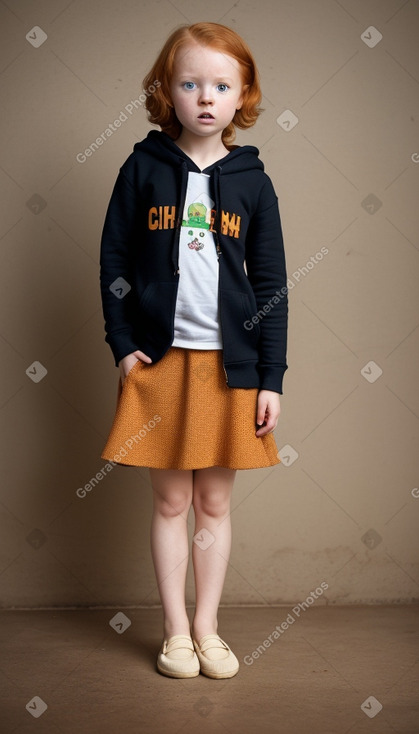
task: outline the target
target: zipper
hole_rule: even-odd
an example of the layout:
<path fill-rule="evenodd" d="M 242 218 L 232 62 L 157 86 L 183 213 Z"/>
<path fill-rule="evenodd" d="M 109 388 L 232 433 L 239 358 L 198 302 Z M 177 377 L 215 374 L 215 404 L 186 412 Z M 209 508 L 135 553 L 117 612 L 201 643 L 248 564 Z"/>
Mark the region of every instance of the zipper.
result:
<path fill-rule="evenodd" d="M 180 216 L 178 216 L 175 224 L 176 238 L 177 265 L 175 266 L 174 275 L 178 275 L 179 273 L 179 247 L 181 231 L 181 221 Z"/>
<path fill-rule="evenodd" d="M 221 220 L 220 210 L 221 206 L 221 201 L 219 179 L 221 171 L 221 166 L 218 166 L 214 173 L 214 190 L 216 213 L 214 225 L 214 234 L 217 257 L 218 262 L 222 253 L 219 240 L 218 233 L 220 228 Z M 224 363 L 224 342 L 222 324 L 221 307 L 220 284 L 220 270 L 224 268 L 219 268 L 218 275 L 218 302 L 220 323 L 223 346 L 222 362 L 226 383 L 228 386 L 228 375 Z"/>
<path fill-rule="evenodd" d="M 228 376 L 224 363 L 224 341 L 222 325 L 221 307 L 220 284 L 220 273 L 219 271 L 218 278 L 218 307 L 220 322 L 221 335 L 223 347 L 222 352 L 222 364 L 224 372 L 226 383 L 228 386 Z"/>
<path fill-rule="evenodd" d="M 220 177 L 221 170 L 221 166 L 218 166 L 214 172 L 214 191 L 216 212 L 215 223 L 215 233 L 214 231 L 217 256 L 218 261 L 222 252 L 218 236 L 218 233 L 220 229 L 221 221 L 221 217 L 220 210 L 221 206 L 220 185 L 219 181 Z"/>
<path fill-rule="evenodd" d="M 227 386 L 228 384 L 228 376 L 224 365 L 224 361 L 223 364 L 223 368 L 225 376 L 226 382 Z"/>
<path fill-rule="evenodd" d="M 217 260 L 219 260 L 220 256 L 222 253 L 222 251 L 219 243 L 218 234 L 218 233 L 215 229 L 215 232 L 213 233 L 215 236 L 215 243 L 217 256 Z"/>

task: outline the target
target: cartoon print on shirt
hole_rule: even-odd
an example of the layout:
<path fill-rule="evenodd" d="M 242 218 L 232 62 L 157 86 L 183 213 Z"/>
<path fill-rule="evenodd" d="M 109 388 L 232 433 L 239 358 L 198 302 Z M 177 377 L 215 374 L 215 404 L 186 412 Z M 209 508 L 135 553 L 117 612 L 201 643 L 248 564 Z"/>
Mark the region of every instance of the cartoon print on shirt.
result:
<path fill-rule="evenodd" d="M 198 251 L 204 248 L 204 243 L 200 243 L 196 237 L 195 238 L 195 239 L 189 243 L 188 242 L 188 247 L 191 249 L 196 249 L 194 250 Z"/>
<path fill-rule="evenodd" d="M 201 228 L 209 229 L 210 224 L 207 220 L 207 207 L 203 204 L 199 202 L 192 202 L 188 207 L 187 213 L 188 219 L 182 222 L 182 226 L 188 226 L 203 229 Z"/>
<path fill-rule="evenodd" d="M 201 230 L 210 230 L 211 224 L 211 208 L 208 208 L 202 201 L 203 198 L 207 199 L 209 204 L 212 206 L 212 202 L 207 195 L 204 193 L 200 195 L 201 201 L 194 201 L 185 207 L 187 218 L 182 221 L 182 226 L 189 227 Z M 194 233 L 193 229 L 190 229 L 187 234 L 194 239 L 188 242 L 188 248 L 197 252 L 201 251 L 205 245 L 205 231 L 200 231 L 198 235 Z"/>

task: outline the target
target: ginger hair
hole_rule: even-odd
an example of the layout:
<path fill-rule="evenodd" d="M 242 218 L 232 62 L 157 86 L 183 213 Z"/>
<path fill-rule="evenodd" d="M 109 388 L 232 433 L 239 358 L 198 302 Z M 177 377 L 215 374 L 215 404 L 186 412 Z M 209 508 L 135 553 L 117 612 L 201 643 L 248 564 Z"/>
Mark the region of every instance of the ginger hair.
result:
<path fill-rule="evenodd" d="M 222 132 L 222 142 L 230 150 L 235 137 L 235 127 L 245 129 L 254 125 L 259 115 L 263 111 L 260 107 L 262 97 L 258 71 L 251 51 L 242 38 L 233 30 L 223 25 L 210 22 L 201 22 L 187 26 L 183 26 L 173 31 L 162 48 L 152 68 L 143 81 L 144 90 L 155 87 L 157 80 L 160 84 L 154 92 L 148 95 L 145 104 L 148 119 L 152 124 L 156 124 L 174 140 L 179 137 L 182 127 L 176 116 L 170 93 L 170 86 L 173 76 L 175 56 L 178 49 L 192 41 L 233 57 L 239 63 L 243 87 L 243 103 L 241 109 L 236 111 L 232 121 Z"/>

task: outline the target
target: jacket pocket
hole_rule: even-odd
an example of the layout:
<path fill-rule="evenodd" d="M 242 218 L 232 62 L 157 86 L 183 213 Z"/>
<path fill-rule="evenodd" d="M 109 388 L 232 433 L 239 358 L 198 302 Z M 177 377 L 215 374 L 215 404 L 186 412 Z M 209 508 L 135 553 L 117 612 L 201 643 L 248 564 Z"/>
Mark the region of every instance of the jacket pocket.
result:
<path fill-rule="evenodd" d="M 253 309 L 252 307 L 249 295 L 246 292 L 242 294 L 243 300 L 243 304 L 244 310 L 246 314 L 246 323 L 245 327 L 247 331 L 252 331 L 255 336 L 257 342 L 260 336 L 260 329 L 259 320 L 257 316 L 257 305 Z"/>
<path fill-rule="evenodd" d="M 147 285 L 139 300 L 136 316 L 136 320 L 139 328 L 139 333 L 145 335 L 148 341 L 158 344 L 166 344 L 172 335 L 173 329 L 173 318 L 175 309 L 177 288 L 177 283 L 167 282 L 152 282 Z"/>
<path fill-rule="evenodd" d="M 230 290 L 220 290 L 221 321 L 223 337 L 223 349 L 226 357 L 226 361 L 240 361 L 255 360 L 259 357 L 257 348 L 260 334 L 260 328 L 258 324 L 253 322 L 252 319 L 255 315 L 252 311 L 250 300 L 248 294 Z"/>

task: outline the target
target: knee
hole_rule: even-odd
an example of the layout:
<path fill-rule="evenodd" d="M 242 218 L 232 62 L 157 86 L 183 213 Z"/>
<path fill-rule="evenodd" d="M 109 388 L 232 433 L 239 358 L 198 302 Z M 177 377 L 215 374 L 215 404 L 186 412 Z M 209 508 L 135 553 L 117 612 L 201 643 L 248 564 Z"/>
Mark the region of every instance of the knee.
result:
<path fill-rule="evenodd" d="M 194 512 L 206 515 L 215 518 L 225 517 L 229 513 L 230 507 L 230 495 L 225 492 L 217 490 L 213 488 L 206 489 L 198 489 L 194 490 L 193 501 Z"/>
<path fill-rule="evenodd" d="M 181 515 L 185 517 L 188 513 L 191 505 L 191 497 L 189 493 L 178 491 L 173 491 L 163 496 L 155 492 L 154 495 L 154 510 L 164 517 L 169 518 Z"/>

